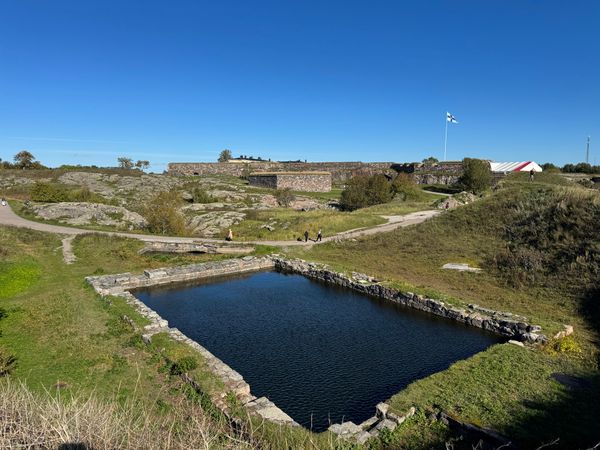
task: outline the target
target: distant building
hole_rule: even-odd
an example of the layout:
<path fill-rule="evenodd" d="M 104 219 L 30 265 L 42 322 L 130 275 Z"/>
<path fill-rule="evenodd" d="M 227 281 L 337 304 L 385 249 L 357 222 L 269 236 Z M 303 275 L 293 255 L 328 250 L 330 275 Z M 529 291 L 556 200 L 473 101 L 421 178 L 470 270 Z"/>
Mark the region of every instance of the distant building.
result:
<path fill-rule="evenodd" d="M 522 172 L 530 172 L 532 169 L 535 172 L 541 172 L 544 170 L 536 162 L 532 161 L 527 161 L 523 162 L 490 162 L 491 171 L 494 173 Z"/>

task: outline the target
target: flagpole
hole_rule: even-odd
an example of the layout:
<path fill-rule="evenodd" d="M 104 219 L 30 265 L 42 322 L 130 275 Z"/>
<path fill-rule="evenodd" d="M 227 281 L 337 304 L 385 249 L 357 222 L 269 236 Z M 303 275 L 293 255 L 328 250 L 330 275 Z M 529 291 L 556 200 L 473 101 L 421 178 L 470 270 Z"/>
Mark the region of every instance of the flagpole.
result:
<path fill-rule="evenodd" d="M 446 161 L 447 140 L 448 119 L 448 113 L 446 113 L 445 120 L 445 131 L 444 150 L 444 161 Z"/>

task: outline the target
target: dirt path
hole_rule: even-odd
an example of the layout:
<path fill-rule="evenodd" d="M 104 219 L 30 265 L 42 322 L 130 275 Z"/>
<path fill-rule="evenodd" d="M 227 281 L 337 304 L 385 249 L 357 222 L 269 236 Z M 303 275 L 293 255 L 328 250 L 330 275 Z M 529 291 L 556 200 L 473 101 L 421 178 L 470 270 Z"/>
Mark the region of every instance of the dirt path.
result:
<path fill-rule="evenodd" d="M 308 241 L 308 243 L 297 241 L 262 240 L 258 241 L 241 241 L 228 243 L 220 239 L 163 236 L 116 232 L 99 231 L 54 225 L 27 220 L 15 214 L 9 206 L 0 206 L 0 225 L 7 225 L 63 235 L 73 236 L 84 234 L 97 233 L 112 236 L 128 237 L 146 242 L 197 243 L 205 243 L 218 244 L 222 246 L 246 244 L 253 245 L 286 246 L 308 246 L 328 242 L 349 239 L 391 231 L 398 228 L 420 223 L 440 213 L 440 210 L 430 210 L 412 213 L 400 216 L 382 216 L 389 221 L 384 224 L 371 227 L 345 231 L 329 237 L 324 237 L 321 242 Z"/>

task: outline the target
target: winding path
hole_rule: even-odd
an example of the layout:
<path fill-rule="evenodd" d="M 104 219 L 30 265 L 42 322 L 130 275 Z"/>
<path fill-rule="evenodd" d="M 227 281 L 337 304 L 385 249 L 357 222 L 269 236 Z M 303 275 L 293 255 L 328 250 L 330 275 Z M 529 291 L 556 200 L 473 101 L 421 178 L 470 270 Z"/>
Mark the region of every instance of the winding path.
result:
<path fill-rule="evenodd" d="M 221 239 L 182 237 L 151 235 L 119 232 L 100 231 L 55 225 L 28 220 L 19 216 L 13 212 L 9 205 L 0 206 L 0 225 L 13 226 L 74 237 L 78 235 L 94 233 L 131 238 L 147 242 L 180 243 L 199 244 L 203 243 L 218 244 L 222 247 L 238 247 L 242 244 L 255 245 L 264 245 L 284 247 L 289 246 L 309 246 L 334 241 L 349 239 L 391 231 L 398 228 L 420 223 L 440 213 L 440 210 L 427 210 L 404 215 L 382 216 L 387 219 L 387 223 L 367 228 L 362 228 L 341 232 L 329 237 L 324 237 L 321 242 L 310 241 L 306 243 L 302 241 L 275 240 L 225 242 Z"/>

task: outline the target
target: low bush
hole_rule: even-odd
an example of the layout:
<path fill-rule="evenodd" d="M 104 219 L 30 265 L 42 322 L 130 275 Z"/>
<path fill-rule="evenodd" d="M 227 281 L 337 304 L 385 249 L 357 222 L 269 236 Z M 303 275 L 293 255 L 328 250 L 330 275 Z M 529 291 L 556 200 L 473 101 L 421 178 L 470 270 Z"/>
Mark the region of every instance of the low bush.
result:
<path fill-rule="evenodd" d="M 31 200 L 39 202 L 64 202 L 68 201 L 68 197 L 67 190 L 63 186 L 51 183 L 43 182 L 37 182 L 31 187 L 30 194 Z"/>
<path fill-rule="evenodd" d="M 170 192 L 161 192 L 157 194 L 143 207 L 142 214 L 146 219 L 148 223 L 148 228 L 151 232 L 164 235 L 181 235 L 186 234 L 187 230 L 185 219 L 179 209 L 182 204 L 182 200 L 180 194 L 175 191 Z"/>
<path fill-rule="evenodd" d="M 276 199 L 279 206 L 285 207 L 289 207 L 291 203 L 295 200 L 295 196 L 290 188 L 280 189 L 276 190 L 274 195 Z"/>
<path fill-rule="evenodd" d="M 196 359 L 190 356 L 186 356 L 181 358 L 175 362 L 171 366 L 170 371 L 172 375 L 180 375 L 191 371 L 197 368 L 198 366 Z"/>
<path fill-rule="evenodd" d="M 341 195 L 340 204 L 343 209 L 350 211 L 365 207 L 388 202 L 392 200 L 393 196 L 393 192 L 391 188 L 391 184 L 384 175 L 374 175 L 372 176 L 357 176 L 350 179 Z"/>
<path fill-rule="evenodd" d="M 199 187 L 195 187 L 192 191 L 192 199 L 193 203 L 211 203 L 216 201 L 216 199 L 209 194 L 203 189 Z"/>
<path fill-rule="evenodd" d="M 16 357 L 5 350 L 0 346 L 0 377 L 8 375 L 15 369 L 16 365 Z"/>

